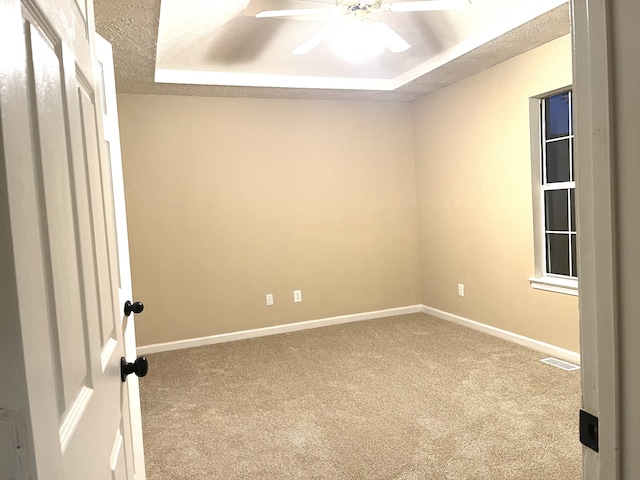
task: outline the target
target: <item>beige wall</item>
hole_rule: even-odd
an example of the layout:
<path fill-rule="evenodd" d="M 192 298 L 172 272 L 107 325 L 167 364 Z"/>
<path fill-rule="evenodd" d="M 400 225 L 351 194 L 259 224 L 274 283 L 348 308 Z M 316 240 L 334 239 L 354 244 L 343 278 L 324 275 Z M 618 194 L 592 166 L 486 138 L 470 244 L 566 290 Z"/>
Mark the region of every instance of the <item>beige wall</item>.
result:
<path fill-rule="evenodd" d="M 529 98 L 571 84 L 570 40 L 568 35 L 410 104 L 233 99 L 120 95 L 119 103 L 135 297 L 146 302 L 145 314 L 138 321 L 138 344 L 144 345 L 419 303 L 579 352 L 578 298 L 533 289 L 526 279 L 534 274 L 529 123 Z M 292 290 L 303 289 L 303 303 L 293 304 Z M 275 294 L 275 306 L 265 307 L 264 294 Z M 465 297 L 457 297 L 457 283 L 465 284 Z"/>
<path fill-rule="evenodd" d="M 137 321 L 138 343 L 144 345 L 419 303 L 417 231 L 412 112 L 411 104 L 197 98 L 122 95 L 118 97 L 135 298 L 145 302 L 145 312 Z M 303 303 L 293 304 L 293 289 L 302 289 Z M 275 306 L 265 307 L 265 293 L 274 293 Z"/>
<path fill-rule="evenodd" d="M 414 104 L 417 186 L 419 209 L 419 229 L 421 260 L 421 300 L 423 304 L 575 351 L 579 351 L 579 331 L 577 297 L 532 289 L 527 279 L 534 274 L 529 116 L 529 98 L 571 84 L 571 41 L 566 36 L 435 93 Z M 465 297 L 457 296 L 457 283 L 465 284 Z"/>

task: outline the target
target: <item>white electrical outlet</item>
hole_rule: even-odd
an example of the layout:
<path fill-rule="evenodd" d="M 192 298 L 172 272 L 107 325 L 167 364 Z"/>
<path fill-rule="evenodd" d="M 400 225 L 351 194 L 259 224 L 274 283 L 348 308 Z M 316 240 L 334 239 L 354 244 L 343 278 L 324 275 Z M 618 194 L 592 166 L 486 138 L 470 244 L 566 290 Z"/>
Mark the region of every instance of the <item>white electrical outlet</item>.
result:
<path fill-rule="evenodd" d="M 297 303 L 302 302 L 302 297 L 301 290 L 294 290 L 293 295 L 294 293 L 294 302 Z"/>
<path fill-rule="evenodd" d="M 464 284 L 458 284 L 458 295 L 462 297 L 464 297 Z"/>
<path fill-rule="evenodd" d="M 266 295 L 266 305 L 268 306 L 272 306 L 274 303 L 274 299 L 273 294 L 269 294 L 271 293 L 267 294 Z"/>

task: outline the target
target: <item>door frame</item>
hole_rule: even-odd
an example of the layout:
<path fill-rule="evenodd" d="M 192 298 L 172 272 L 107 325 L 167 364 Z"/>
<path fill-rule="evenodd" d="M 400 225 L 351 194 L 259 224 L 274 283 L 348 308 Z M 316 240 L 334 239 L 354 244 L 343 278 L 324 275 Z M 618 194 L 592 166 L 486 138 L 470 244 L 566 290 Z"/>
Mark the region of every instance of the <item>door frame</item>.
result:
<path fill-rule="evenodd" d="M 617 479 L 618 425 L 617 414 L 618 383 L 616 376 L 609 374 L 617 368 L 615 356 L 617 345 L 615 291 L 616 287 L 614 249 L 614 214 L 610 111 L 610 78 L 607 35 L 606 3 L 583 0 L 572 0 L 572 44 L 573 52 L 575 148 L 579 161 L 576 166 L 576 181 L 579 265 L 579 296 L 582 378 L 582 408 L 599 418 L 599 454 L 583 446 L 584 480 Z"/>
<path fill-rule="evenodd" d="M 636 407 L 640 391 L 640 380 L 637 375 L 640 355 L 637 345 L 640 341 L 640 297 L 638 289 L 640 231 L 638 217 L 640 174 L 638 162 L 640 143 L 637 127 L 640 122 L 640 97 L 637 90 L 640 78 L 637 50 L 640 43 L 640 3 L 634 0 L 572 0 L 574 78 L 577 163 L 577 181 L 580 275 L 580 311 L 583 409 L 599 417 L 599 454 L 584 447 L 584 480 L 632 480 L 640 477 L 640 434 L 637 429 L 640 413 Z"/>

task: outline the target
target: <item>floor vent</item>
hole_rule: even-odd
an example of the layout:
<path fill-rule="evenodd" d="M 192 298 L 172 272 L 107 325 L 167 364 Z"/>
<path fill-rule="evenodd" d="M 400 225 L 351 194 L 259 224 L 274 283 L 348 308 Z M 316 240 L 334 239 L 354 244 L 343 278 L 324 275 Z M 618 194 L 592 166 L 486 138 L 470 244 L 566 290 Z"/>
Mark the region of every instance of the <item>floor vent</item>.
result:
<path fill-rule="evenodd" d="M 572 364 L 568 362 L 554 358 L 546 358 L 541 360 L 541 362 L 560 368 L 566 371 L 572 371 L 580 369 L 580 366 Z"/>

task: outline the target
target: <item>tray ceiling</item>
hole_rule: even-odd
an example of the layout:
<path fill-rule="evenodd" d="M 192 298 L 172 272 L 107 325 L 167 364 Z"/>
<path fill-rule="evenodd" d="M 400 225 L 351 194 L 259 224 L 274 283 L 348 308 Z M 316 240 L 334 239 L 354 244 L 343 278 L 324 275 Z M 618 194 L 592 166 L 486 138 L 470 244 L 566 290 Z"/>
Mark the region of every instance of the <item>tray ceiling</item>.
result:
<path fill-rule="evenodd" d="M 341 43 L 330 37 L 305 55 L 292 55 L 290 51 L 323 28 L 330 19 L 326 16 L 271 18 L 255 18 L 255 12 L 280 6 L 284 0 L 95 0 L 96 30 L 113 44 L 118 93 L 127 93 L 272 98 L 300 98 L 411 101 L 483 70 L 514 56 L 569 33 L 569 9 L 565 0 L 473 0 L 469 7 L 457 10 L 425 12 L 380 13 L 379 17 L 405 39 L 412 47 L 403 52 L 393 53 L 386 50 L 367 59 L 351 60 L 342 57 Z M 332 6 L 331 0 L 315 0 Z"/>

